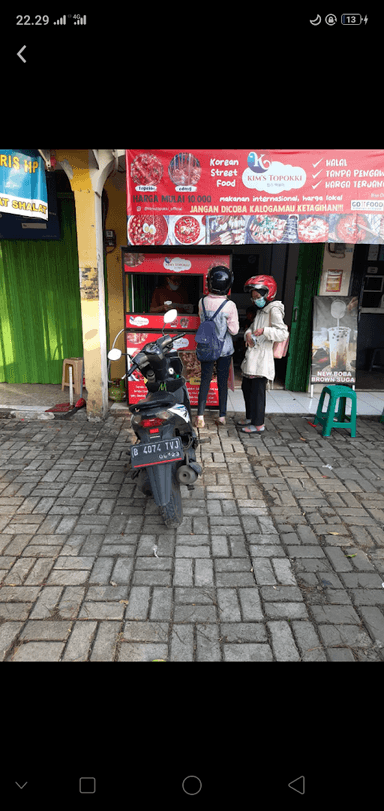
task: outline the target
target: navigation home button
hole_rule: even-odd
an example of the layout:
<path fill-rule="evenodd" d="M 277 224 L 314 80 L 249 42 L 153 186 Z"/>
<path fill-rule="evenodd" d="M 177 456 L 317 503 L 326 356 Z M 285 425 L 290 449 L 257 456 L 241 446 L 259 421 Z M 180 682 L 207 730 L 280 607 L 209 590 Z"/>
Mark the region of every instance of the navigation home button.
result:
<path fill-rule="evenodd" d="M 195 795 L 199 794 L 202 788 L 202 783 L 200 779 L 196 776 L 190 775 L 183 780 L 182 787 L 184 792 L 189 795 Z"/>
<path fill-rule="evenodd" d="M 303 796 L 305 793 L 305 778 L 304 776 L 300 776 L 300 777 L 295 779 L 295 780 L 288 784 L 288 788 L 289 787 L 298 793 L 302 794 Z"/>

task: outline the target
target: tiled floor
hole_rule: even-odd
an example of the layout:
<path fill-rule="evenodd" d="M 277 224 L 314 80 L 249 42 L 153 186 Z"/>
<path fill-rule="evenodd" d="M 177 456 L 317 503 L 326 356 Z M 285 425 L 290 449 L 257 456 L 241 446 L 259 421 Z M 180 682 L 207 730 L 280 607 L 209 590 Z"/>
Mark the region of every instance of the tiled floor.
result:
<path fill-rule="evenodd" d="M 297 393 L 283 390 L 271 390 L 267 394 L 266 414 L 283 414 L 291 413 L 310 414 L 315 415 L 319 400 L 320 394 L 315 394 L 311 400 L 309 393 L 301 392 Z M 357 415 L 382 415 L 384 408 L 384 391 L 379 392 L 357 392 Z M 228 411 L 244 411 L 244 400 L 241 390 L 236 390 L 228 393 Z M 346 414 L 350 413 L 350 406 L 347 401 Z M 324 409 L 327 403 L 324 403 Z"/>
<path fill-rule="evenodd" d="M 63 392 L 60 385 L 33 385 L 25 384 L 15 385 L 0 383 L 0 408 L 11 408 L 19 410 L 43 411 L 58 403 L 67 402 L 69 398 L 68 389 Z M 314 394 L 313 399 L 306 392 L 292 392 L 279 389 L 274 389 L 267 392 L 267 399 L 266 414 L 296 414 L 315 414 L 319 400 L 320 394 Z M 384 407 L 384 391 L 357 391 L 357 415 L 382 415 Z M 235 392 L 228 391 L 228 411 L 245 412 L 244 401 L 241 389 L 235 389 Z M 347 403 L 346 414 L 351 413 Z"/>
<path fill-rule="evenodd" d="M 61 385 L 49 384 L 16 384 L 0 383 L 0 409 L 7 409 L 29 412 L 33 414 L 42 412 L 58 404 L 69 402 L 69 388 L 65 387 L 62 391 Z M 74 393 L 74 402 L 78 401 L 78 396 Z M 87 394 L 84 390 L 83 395 L 86 400 Z"/>
<path fill-rule="evenodd" d="M 0 407 L 10 407 L 19 409 L 24 407 L 30 407 L 39 406 L 49 408 L 57 404 L 69 401 L 69 388 L 65 387 L 62 391 L 61 385 L 49 384 L 22 384 L 0 383 Z"/>

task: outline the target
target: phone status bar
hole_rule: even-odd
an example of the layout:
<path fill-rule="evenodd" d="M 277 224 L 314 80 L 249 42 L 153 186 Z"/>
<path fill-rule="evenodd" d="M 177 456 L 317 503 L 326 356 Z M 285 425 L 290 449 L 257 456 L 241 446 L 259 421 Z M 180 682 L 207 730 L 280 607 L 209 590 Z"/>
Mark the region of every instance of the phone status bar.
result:
<path fill-rule="evenodd" d="M 32 26 L 41 27 L 49 25 L 59 26 L 60 25 L 83 26 L 87 24 L 87 16 L 79 14 L 65 14 L 60 17 L 54 19 L 48 15 L 35 14 L 31 15 L 26 14 L 24 15 L 16 15 L 16 25 L 19 26 L 28 27 Z"/>

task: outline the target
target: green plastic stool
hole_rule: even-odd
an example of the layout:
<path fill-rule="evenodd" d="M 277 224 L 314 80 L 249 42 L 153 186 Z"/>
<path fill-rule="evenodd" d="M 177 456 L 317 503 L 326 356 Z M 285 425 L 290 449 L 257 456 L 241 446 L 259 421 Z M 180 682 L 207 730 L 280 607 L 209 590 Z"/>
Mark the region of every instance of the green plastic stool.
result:
<path fill-rule="evenodd" d="M 332 428 L 345 428 L 349 429 L 351 433 L 351 437 L 356 437 L 356 392 L 348 386 L 331 385 L 324 387 L 321 393 L 314 424 L 321 424 L 323 427 L 322 437 L 329 437 L 331 433 Z M 352 399 L 350 420 L 345 419 L 346 398 Z M 329 401 L 327 410 L 323 412 L 322 410 L 325 394 L 329 394 Z M 335 410 L 337 401 L 340 397 L 340 401 L 337 413 L 335 418 Z"/>

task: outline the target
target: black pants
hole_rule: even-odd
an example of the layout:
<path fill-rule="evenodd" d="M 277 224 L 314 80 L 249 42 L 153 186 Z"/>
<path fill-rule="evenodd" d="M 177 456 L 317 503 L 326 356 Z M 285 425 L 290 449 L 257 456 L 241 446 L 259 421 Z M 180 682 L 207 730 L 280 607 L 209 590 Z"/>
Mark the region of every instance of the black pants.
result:
<path fill-rule="evenodd" d="M 246 419 L 250 419 L 252 425 L 259 426 L 264 425 L 266 401 L 266 387 L 267 379 L 262 377 L 251 379 L 243 376 L 242 385 L 242 389 L 246 406 Z"/>
<path fill-rule="evenodd" d="M 217 380 L 219 395 L 219 411 L 220 417 L 225 417 L 227 412 L 228 380 L 230 364 L 232 359 L 232 355 L 221 357 L 216 361 L 217 373 Z M 201 381 L 198 400 L 198 416 L 203 416 L 214 366 L 214 361 L 210 362 L 201 362 Z"/>

